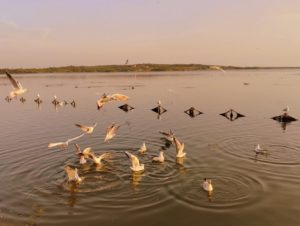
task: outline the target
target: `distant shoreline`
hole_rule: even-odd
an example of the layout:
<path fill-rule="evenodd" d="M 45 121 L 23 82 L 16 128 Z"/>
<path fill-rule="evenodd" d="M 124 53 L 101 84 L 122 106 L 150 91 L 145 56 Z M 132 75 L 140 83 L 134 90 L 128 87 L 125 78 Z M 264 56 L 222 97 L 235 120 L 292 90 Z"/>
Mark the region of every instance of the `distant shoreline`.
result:
<path fill-rule="evenodd" d="M 132 65 L 109 65 L 87 66 L 69 66 L 57 67 L 35 68 L 1 68 L 0 71 L 1 75 L 6 71 L 17 74 L 38 73 L 65 73 L 88 72 L 106 72 L 104 73 L 113 72 L 161 72 L 184 71 L 192 71 L 215 70 L 219 70 L 215 68 L 226 70 L 235 70 L 244 69 L 248 70 L 259 69 L 300 69 L 300 67 L 246 67 L 228 66 L 214 65 L 192 64 L 136 64 Z"/>

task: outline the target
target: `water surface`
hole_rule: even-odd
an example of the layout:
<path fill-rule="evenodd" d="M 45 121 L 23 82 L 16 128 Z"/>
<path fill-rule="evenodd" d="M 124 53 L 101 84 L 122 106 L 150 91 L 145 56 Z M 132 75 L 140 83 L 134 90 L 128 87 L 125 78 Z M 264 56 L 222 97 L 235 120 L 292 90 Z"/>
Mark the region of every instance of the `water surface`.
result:
<path fill-rule="evenodd" d="M 1 139 L 0 152 L 0 225 L 130 225 L 134 224 L 153 225 L 171 224 L 176 225 L 188 224 L 193 225 L 299 225 L 300 201 L 299 185 L 300 173 L 300 124 L 296 121 L 285 126 L 269 118 L 279 114 L 286 105 L 290 106 L 292 116 L 300 118 L 299 90 L 300 78 L 300 70 L 237 70 L 239 71 L 213 72 L 139 73 L 100 74 L 96 73 L 19 75 L 14 76 L 30 91 L 24 96 L 27 101 L 22 104 L 18 99 L 8 103 L 3 99 L 11 89 L 8 79 L 2 75 L 0 79 Z M 81 133 L 74 123 L 91 124 L 95 122 L 99 122 L 93 134 L 85 136 L 76 142 L 83 148 L 90 147 L 97 153 L 112 152 L 112 158 L 101 167 L 96 167 L 91 162 L 80 166 L 72 143 L 67 150 L 47 149 L 48 142 L 64 141 Z M 96 108 L 96 100 L 104 93 L 123 93 L 130 97 L 129 104 L 136 108 L 127 114 L 118 108 L 121 104 L 117 102 L 107 104 L 100 112 Z M 175 147 L 164 140 L 157 131 L 173 129 L 180 141 L 184 142 L 187 155 L 181 162 L 175 159 Z M 129 167 L 130 163 L 124 154 L 124 150 L 136 154 L 145 165 L 145 172 L 141 174 L 132 174 Z M 80 175 L 85 177 L 84 183 L 76 186 L 67 183 L 67 179 L 63 169 L 65 165 L 77 167 Z M 112 121 L 121 125 L 117 135 L 110 143 L 103 143 L 106 128 Z M 230 121 L 219 115 L 231 108 L 247 116 L 234 121 Z M 210 198 L 200 187 L 204 177 L 212 178 L 214 191 Z M 69 105 L 56 108 L 51 104 L 54 94 L 61 100 L 76 101 L 76 109 Z M 159 117 L 149 109 L 156 106 L 157 100 L 161 100 L 163 105 L 168 111 Z M 152 163 L 151 158 L 163 149 L 167 160 L 164 164 Z M 183 112 L 192 106 L 205 113 L 193 118 Z M 253 151 L 257 143 L 268 150 L 268 155 L 256 155 Z M 144 156 L 138 155 L 137 150 L 145 140 L 148 150 Z M 43 102 L 39 107 L 33 100 L 39 92 Z"/>

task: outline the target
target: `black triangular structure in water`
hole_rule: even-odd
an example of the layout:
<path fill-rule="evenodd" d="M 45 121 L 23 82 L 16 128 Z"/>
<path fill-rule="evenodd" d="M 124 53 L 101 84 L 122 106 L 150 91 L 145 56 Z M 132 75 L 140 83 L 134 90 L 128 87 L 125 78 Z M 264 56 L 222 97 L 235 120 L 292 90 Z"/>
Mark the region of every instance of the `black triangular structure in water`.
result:
<path fill-rule="evenodd" d="M 126 112 L 130 111 L 134 109 L 135 108 L 127 104 L 125 104 L 118 107 L 119 108 L 124 111 Z"/>
<path fill-rule="evenodd" d="M 297 121 L 297 119 L 293 117 L 286 114 L 281 115 L 272 117 L 272 119 L 277 121 L 280 122 L 288 122 Z"/>
<path fill-rule="evenodd" d="M 192 117 L 192 118 L 201 114 L 203 114 L 203 112 L 201 112 L 193 107 L 192 107 L 188 109 L 183 112 L 185 113 L 191 117 Z"/>
<path fill-rule="evenodd" d="M 165 113 L 167 110 L 164 108 L 160 106 L 158 106 L 152 109 L 151 110 L 159 114 L 159 115 Z"/>
<path fill-rule="evenodd" d="M 245 115 L 239 113 L 232 109 L 229 110 L 225 112 L 220 114 L 220 115 L 225 117 L 226 118 L 231 121 L 235 121 L 237 119 L 241 117 L 245 117 Z"/>

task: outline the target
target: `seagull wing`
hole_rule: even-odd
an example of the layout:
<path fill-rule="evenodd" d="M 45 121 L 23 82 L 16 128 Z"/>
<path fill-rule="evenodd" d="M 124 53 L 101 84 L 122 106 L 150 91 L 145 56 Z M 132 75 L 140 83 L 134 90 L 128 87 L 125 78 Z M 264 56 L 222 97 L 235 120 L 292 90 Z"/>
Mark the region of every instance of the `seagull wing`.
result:
<path fill-rule="evenodd" d="M 93 156 L 92 150 L 89 146 L 88 148 L 86 148 L 82 151 L 82 155 L 83 154 L 85 158 L 90 158 L 88 157 Z"/>
<path fill-rule="evenodd" d="M 178 154 L 182 154 L 183 152 L 184 147 L 184 143 L 180 143 L 180 142 L 175 136 L 174 139 L 173 138 L 176 148 L 177 155 Z"/>
<path fill-rule="evenodd" d="M 121 94 L 117 94 L 119 93 L 115 94 L 112 94 L 111 97 L 112 100 L 121 101 L 125 101 L 129 99 L 129 97 L 125 95 Z"/>
<path fill-rule="evenodd" d="M 17 81 L 7 72 L 6 73 L 6 74 L 12 84 L 14 88 L 19 89 L 23 88 L 22 87 L 21 84 Z"/>
<path fill-rule="evenodd" d="M 65 165 L 64 169 L 67 174 L 68 178 L 68 181 L 76 181 L 78 176 L 77 170 L 76 168 L 74 169 L 70 168 L 72 167 L 66 166 Z"/>
<path fill-rule="evenodd" d="M 85 125 L 78 124 L 74 124 L 82 130 L 82 131 L 87 132 L 89 131 L 89 127 Z"/>
<path fill-rule="evenodd" d="M 125 151 L 126 156 L 130 159 L 132 166 L 132 168 L 135 168 L 140 166 L 139 159 L 134 155 L 130 153 Z"/>
<path fill-rule="evenodd" d="M 66 143 L 68 143 L 78 139 L 82 137 L 83 135 L 84 137 L 84 133 L 78 136 L 67 140 Z"/>
<path fill-rule="evenodd" d="M 48 148 L 52 148 L 53 147 L 65 145 L 65 143 L 63 142 L 57 142 L 55 143 L 50 143 L 48 144 Z"/>

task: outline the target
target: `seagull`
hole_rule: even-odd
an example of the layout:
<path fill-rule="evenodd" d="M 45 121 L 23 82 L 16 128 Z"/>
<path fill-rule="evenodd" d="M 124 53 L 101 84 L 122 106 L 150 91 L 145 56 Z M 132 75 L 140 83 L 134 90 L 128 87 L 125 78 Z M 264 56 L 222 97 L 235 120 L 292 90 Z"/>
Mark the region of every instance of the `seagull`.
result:
<path fill-rule="evenodd" d="M 120 126 L 115 124 L 116 123 L 113 123 L 107 127 L 106 134 L 104 141 L 105 142 L 111 139 L 115 136 L 117 131 Z"/>
<path fill-rule="evenodd" d="M 96 156 L 92 151 L 89 155 L 92 160 L 93 160 L 96 165 L 100 165 L 102 164 L 101 160 L 102 162 L 102 159 L 106 159 L 112 156 L 111 155 L 111 154 L 107 152 L 100 155 L 101 156 Z"/>
<path fill-rule="evenodd" d="M 212 181 L 207 179 L 208 178 L 204 178 L 204 180 L 202 186 L 204 190 L 210 193 L 213 191 Z"/>
<path fill-rule="evenodd" d="M 93 126 L 89 126 L 78 124 L 74 124 L 81 129 L 84 133 L 89 134 L 93 133 L 94 130 L 97 125 L 97 123 L 93 123 L 95 124 Z"/>
<path fill-rule="evenodd" d="M 159 156 L 156 156 L 152 158 L 152 161 L 157 162 L 163 163 L 165 158 L 164 157 L 164 152 L 162 151 L 160 151 Z"/>
<path fill-rule="evenodd" d="M 262 149 L 258 143 L 256 147 L 254 150 L 255 153 L 258 154 L 267 154 L 267 150 L 264 150 L 263 147 Z"/>
<path fill-rule="evenodd" d="M 132 171 L 136 172 L 141 171 L 145 170 L 144 169 L 144 164 L 140 164 L 139 161 L 139 159 L 134 155 L 126 151 L 125 152 L 126 156 L 130 159 L 132 166 L 130 167 Z"/>
<path fill-rule="evenodd" d="M 78 144 L 74 144 L 77 150 L 77 153 L 80 158 L 80 164 L 84 164 L 88 161 L 85 160 L 89 158 L 91 153 L 91 149 L 90 147 L 86 148 L 82 151 L 81 150 Z"/>
<path fill-rule="evenodd" d="M 63 106 L 64 102 L 60 101 L 58 101 L 56 95 L 54 95 L 54 100 L 52 102 L 56 107 L 56 105 Z"/>
<path fill-rule="evenodd" d="M 147 150 L 147 148 L 145 143 L 144 141 L 141 147 L 140 147 L 138 151 L 140 154 L 144 154 Z"/>
<path fill-rule="evenodd" d="M 107 95 L 106 96 L 105 92 L 99 100 L 97 100 L 97 108 L 100 109 L 104 106 L 104 104 L 109 102 L 110 100 L 111 102 L 111 97 Z"/>
<path fill-rule="evenodd" d="M 64 149 L 68 147 L 69 143 L 82 137 L 83 135 L 84 137 L 84 133 L 78 136 L 67 140 L 68 141 L 62 142 L 50 143 L 48 144 L 48 148 L 50 148 L 58 146 L 62 149 Z"/>
<path fill-rule="evenodd" d="M 74 169 L 69 166 L 65 166 L 64 169 L 67 174 L 68 178 L 68 182 L 73 182 L 80 183 L 82 182 L 84 178 L 79 176 L 78 173 L 78 169 L 76 168 Z"/>
<path fill-rule="evenodd" d="M 173 140 L 174 141 L 176 148 L 176 156 L 177 158 L 181 158 L 186 156 L 186 153 L 184 151 L 184 143 L 181 143 L 175 136 Z"/>
<path fill-rule="evenodd" d="M 42 102 L 42 101 L 39 94 L 37 94 L 37 98 L 34 100 L 37 104 L 41 104 Z"/>
<path fill-rule="evenodd" d="M 27 93 L 27 89 L 24 89 L 21 84 L 21 83 L 16 80 L 7 72 L 5 72 L 8 78 L 12 84 L 13 88 L 14 86 L 14 90 L 12 90 L 9 94 L 10 97 L 16 97 L 16 96 L 24 94 L 26 91 Z"/>
<path fill-rule="evenodd" d="M 109 97 L 113 100 L 120 101 L 126 101 L 130 98 L 128 96 L 121 94 L 115 93 L 117 94 L 113 94 Z"/>
<path fill-rule="evenodd" d="M 166 139 L 171 142 L 173 142 L 174 138 L 174 134 L 172 130 L 170 128 L 170 132 L 168 133 L 169 132 L 159 131 L 159 134 L 160 132 L 163 136 L 164 134 L 165 139 Z"/>
<path fill-rule="evenodd" d="M 286 113 L 290 112 L 288 111 L 290 110 L 288 105 L 287 104 L 286 109 L 285 107 L 282 111 Z"/>

